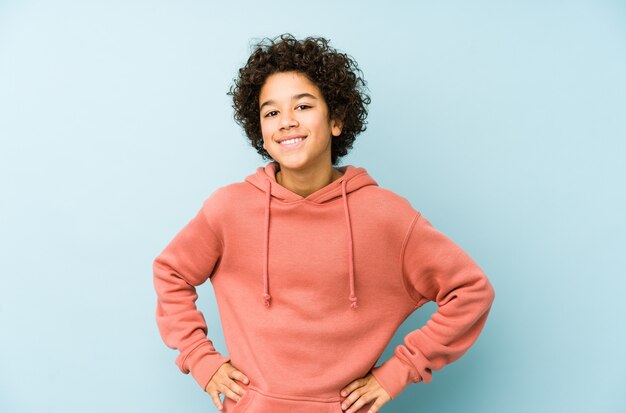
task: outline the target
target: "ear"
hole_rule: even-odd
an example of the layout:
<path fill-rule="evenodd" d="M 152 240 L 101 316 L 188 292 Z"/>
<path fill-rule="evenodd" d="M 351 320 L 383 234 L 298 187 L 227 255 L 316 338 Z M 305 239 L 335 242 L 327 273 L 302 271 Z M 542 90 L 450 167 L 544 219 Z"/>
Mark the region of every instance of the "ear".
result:
<path fill-rule="evenodd" d="M 343 126 L 343 122 L 344 121 L 332 119 L 330 124 L 331 128 L 331 134 L 336 137 L 340 135 L 342 131 Z"/>

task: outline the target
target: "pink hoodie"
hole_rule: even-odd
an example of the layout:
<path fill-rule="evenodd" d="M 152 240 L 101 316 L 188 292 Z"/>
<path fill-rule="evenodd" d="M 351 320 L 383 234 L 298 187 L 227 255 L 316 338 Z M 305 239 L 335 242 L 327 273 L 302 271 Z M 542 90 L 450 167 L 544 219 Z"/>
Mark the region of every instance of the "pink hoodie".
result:
<path fill-rule="evenodd" d="M 166 346 L 180 351 L 175 363 L 185 375 L 190 372 L 203 390 L 222 363 L 229 361 L 250 378 L 244 397 L 236 403 L 225 396 L 223 412 L 342 412 L 340 389 L 370 372 L 393 399 L 410 383 L 431 382 L 433 372 L 460 358 L 477 339 L 487 319 L 495 295 L 493 287 L 481 269 L 459 246 L 437 230 L 404 198 L 377 185 L 364 168 L 347 165 L 338 168 L 344 176 L 304 198 L 279 185 L 274 177 L 280 165 L 272 161 L 241 182 L 216 189 L 205 201 L 201 209 L 154 260 L 154 284 L 157 294 L 156 322 Z M 195 307 L 196 287 L 209 279 L 215 292 L 229 357 L 217 352 L 208 336 L 203 314 Z M 414 311 L 429 301 L 436 301 L 438 310 L 424 326 L 409 333 L 387 361 L 374 367 L 399 326 Z M 367 412 L 370 403 L 358 411 Z"/>

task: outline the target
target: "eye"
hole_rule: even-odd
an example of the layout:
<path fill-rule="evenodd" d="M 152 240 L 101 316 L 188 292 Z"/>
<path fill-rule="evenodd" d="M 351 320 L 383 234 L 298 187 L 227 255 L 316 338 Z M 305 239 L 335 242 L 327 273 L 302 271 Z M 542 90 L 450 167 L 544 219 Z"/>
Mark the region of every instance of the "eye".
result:
<path fill-rule="evenodd" d="M 304 104 L 300 104 L 302 105 L 298 105 L 297 108 L 301 108 L 301 107 L 305 109 L 308 108 L 312 107 L 311 106 Z"/>
<path fill-rule="evenodd" d="M 266 117 L 270 117 L 275 116 L 271 114 L 274 114 L 278 111 L 271 111 L 269 112 L 264 116 Z"/>

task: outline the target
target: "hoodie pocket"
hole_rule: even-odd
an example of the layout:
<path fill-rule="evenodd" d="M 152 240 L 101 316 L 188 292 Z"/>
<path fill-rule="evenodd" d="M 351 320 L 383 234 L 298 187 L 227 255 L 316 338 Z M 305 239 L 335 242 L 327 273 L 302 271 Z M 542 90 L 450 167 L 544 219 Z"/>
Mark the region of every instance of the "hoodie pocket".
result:
<path fill-rule="evenodd" d="M 268 412 L 285 413 L 346 413 L 341 407 L 341 402 L 344 398 L 323 399 L 315 398 L 304 398 L 296 396 L 282 395 L 266 392 L 259 389 L 252 385 L 250 385 L 240 400 L 236 402 L 229 398 L 225 398 L 222 413 L 264 413 Z M 359 409 L 356 413 L 367 413 L 373 402 L 370 402 Z"/>
<path fill-rule="evenodd" d="M 296 396 L 282 395 L 265 392 L 251 385 L 248 388 L 245 395 L 237 403 L 229 399 L 224 404 L 224 408 L 222 413 L 264 413 L 268 412 L 285 413 L 345 413 L 341 408 L 341 402 L 336 399 L 305 398 Z M 366 413 L 367 409 L 360 409 L 358 413 Z"/>
<path fill-rule="evenodd" d="M 222 413 L 245 413 L 250 406 L 253 400 L 256 393 L 255 391 L 248 389 L 239 401 L 235 402 L 235 401 L 229 398 L 225 398 L 223 405 Z M 249 411 L 252 412 L 252 410 Z"/>

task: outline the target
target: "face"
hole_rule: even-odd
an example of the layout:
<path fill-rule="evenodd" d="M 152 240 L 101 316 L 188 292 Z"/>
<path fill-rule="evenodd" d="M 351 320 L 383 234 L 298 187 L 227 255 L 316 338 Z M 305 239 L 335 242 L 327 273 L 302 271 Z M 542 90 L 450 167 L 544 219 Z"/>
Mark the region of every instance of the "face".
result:
<path fill-rule="evenodd" d="M 304 75 L 298 72 L 281 72 L 270 75 L 266 80 L 260 91 L 259 101 L 260 109 L 260 122 L 263 139 L 263 147 L 281 167 L 281 170 L 289 170 L 301 172 L 313 173 L 332 167 L 331 158 L 331 140 L 333 136 L 339 136 L 341 132 L 341 124 L 329 118 L 327 105 L 318 87 Z"/>

